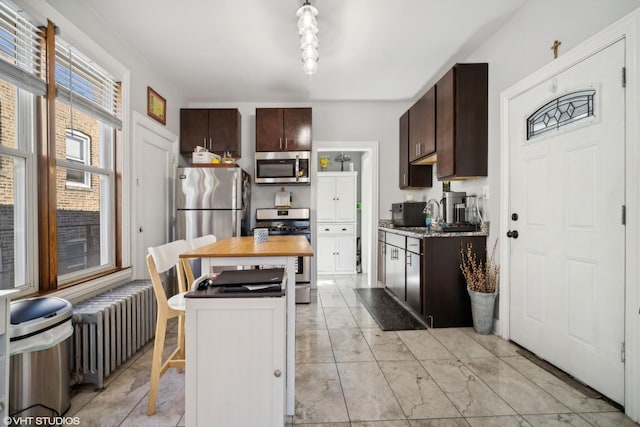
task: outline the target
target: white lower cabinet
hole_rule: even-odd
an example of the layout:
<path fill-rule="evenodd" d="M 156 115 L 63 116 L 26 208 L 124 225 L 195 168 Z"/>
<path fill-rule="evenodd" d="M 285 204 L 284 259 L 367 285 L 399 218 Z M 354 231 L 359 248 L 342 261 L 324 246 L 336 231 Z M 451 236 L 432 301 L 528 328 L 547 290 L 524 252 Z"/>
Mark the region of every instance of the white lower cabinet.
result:
<path fill-rule="evenodd" d="M 10 290 L 0 290 L 0 417 L 4 419 L 9 415 L 9 391 L 10 355 L 10 341 L 9 337 L 10 319 L 10 299 L 18 294 L 18 290 L 12 289 Z"/>
<path fill-rule="evenodd" d="M 321 274 L 356 274 L 356 241 L 355 224 L 351 223 L 347 224 L 341 224 L 335 223 L 327 224 L 319 223 L 317 235 L 317 272 Z"/>
<path fill-rule="evenodd" d="M 285 419 L 285 380 L 286 374 L 285 351 L 285 297 L 277 298 L 189 298 L 186 304 L 186 426 L 283 426 Z"/>

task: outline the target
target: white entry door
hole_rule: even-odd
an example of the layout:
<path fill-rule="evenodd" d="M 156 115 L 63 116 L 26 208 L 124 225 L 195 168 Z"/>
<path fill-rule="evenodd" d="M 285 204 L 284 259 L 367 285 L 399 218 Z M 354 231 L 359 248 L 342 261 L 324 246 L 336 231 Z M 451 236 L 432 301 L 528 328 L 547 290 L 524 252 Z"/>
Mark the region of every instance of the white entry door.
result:
<path fill-rule="evenodd" d="M 137 278 L 149 278 L 145 260 L 148 248 L 169 242 L 173 209 L 173 186 L 175 171 L 174 159 L 171 142 L 164 133 L 153 132 L 152 128 L 138 124 L 135 129 L 135 141 L 137 149 L 137 162 L 135 170 L 136 180 L 137 234 L 137 253 L 134 258 L 137 262 L 138 271 Z"/>
<path fill-rule="evenodd" d="M 624 156 L 625 96 L 622 78 L 625 61 L 623 39 L 513 99 L 509 104 L 510 184 L 510 239 L 504 239 L 510 246 L 510 329 L 511 339 L 617 402 L 624 403 L 624 365 L 621 359 L 621 349 L 624 340 L 625 236 L 622 214 L 625 186 Z"/>

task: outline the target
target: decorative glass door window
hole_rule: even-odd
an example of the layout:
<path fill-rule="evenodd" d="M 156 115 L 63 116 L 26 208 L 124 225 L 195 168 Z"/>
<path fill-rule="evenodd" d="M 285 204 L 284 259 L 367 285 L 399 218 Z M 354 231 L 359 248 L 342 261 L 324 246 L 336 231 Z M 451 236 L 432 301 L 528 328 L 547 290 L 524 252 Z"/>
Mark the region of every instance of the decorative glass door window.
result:
<path fill-rule="evenodd" d="M 546 103 L 527 118 L 527 141 L 540 135 L 553 130 L 557 130 L 565 126 L 594 115 L 594 98 L 597 90 L 589 89 L 568 93 Z"/>

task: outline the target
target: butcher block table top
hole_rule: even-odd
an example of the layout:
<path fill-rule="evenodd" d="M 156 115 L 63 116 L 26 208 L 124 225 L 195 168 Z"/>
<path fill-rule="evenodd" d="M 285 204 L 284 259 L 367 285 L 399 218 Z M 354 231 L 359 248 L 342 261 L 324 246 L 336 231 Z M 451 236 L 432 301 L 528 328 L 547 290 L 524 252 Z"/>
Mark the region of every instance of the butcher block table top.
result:
<path fill-rule="evenodd" d="M 182 258 L 199 258 L 222 257 L 255 257 L 288 256 L 313 256 L 313 251 L 310 244 L 305 236 L 273 236 L 269 235 L 266 242 L 255 243 L 253 236 L 227 238 L 182 254 L 179 256 Z"/>

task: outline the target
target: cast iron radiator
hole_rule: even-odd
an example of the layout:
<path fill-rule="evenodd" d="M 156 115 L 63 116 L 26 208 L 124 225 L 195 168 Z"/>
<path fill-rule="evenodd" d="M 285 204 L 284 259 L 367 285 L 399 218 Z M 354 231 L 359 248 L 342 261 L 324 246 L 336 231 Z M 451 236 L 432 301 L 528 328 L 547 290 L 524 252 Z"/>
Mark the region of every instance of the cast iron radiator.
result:
<path fill-rule="evenodd" d="M 71 384 L 93 383 L 99 389 L 104 388 L 104 379 L 154 337 L 157 311 L 156 302 L 151 281 L 140 280 L 125 284 L 81 302 L 74 307 L 72 317 L 74 330 L 71 347 Z"/>

